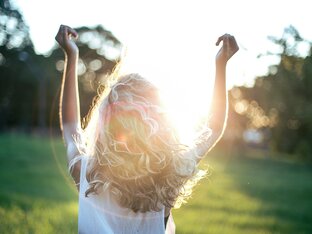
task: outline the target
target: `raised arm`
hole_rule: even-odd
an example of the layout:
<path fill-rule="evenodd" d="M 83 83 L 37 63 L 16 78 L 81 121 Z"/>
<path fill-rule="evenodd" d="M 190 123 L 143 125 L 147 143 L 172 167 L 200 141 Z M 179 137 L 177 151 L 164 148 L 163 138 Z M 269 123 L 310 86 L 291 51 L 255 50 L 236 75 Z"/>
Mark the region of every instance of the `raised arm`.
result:
<path fill-rule="evenodd" d="M 60 124 L 67 151 L 67 160 L 69 164 L 75 156 L 79 154 L 79 153 L 74 141 L 73 136 L 77 134 L 81 126 L 80 119 L 80 108 L 78 88 L 77 73 L 77 66 L 79 55 L 79 51 L 77 46 L 71 38 L 77 38 L 78 36 L 77 32 L 71 28 L 65 25 L 61 25 L 57 34 L 55 38 L 63 50 L 65 55 L 65 61 L 61 87 L 59 108 Z M 79 183 L 80 171 L 80 164 L 78 163 L 72 168 L 71 173 L 76 183 Z"/>
<path fill-rule="evenodd" d="M 204 156 L 208 151 L 212 149 L 221 138 L 225 129 L 227 118 L 228 105 L 226 85 L 226 67 L 227 63 L 232 56 L 239 50 L 237 43 L 234 37 L 228 34 L 225 34 L 217 39 L 216 46 L 218 46 L 222 41 L 222 45 L 216 56 L 216 73 L 212 99 L 211 106 L 208 123 L 208 127 L 212 130 L 211 136 L 206 139 L 198 145 L 197 151 L 200 156 Z"/>

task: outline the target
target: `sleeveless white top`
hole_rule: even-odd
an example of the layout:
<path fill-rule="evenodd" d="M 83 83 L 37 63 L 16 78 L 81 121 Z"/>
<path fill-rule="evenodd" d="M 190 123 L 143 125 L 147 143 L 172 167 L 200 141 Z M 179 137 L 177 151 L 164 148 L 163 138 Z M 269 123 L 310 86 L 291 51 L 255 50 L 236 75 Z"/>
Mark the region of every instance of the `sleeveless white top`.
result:
<path fill-rule="evenodd" d="M 107 189 L 98 195 L 90 194 L 85 198 L 85 193 L 89 186 L 86 177 L 86 172 L 88 160 L 88 156 L 81 156 L 81 167 L 79 191 L 79 203 L 78 226 L 78 230 L 79 234 L 133 234 L 131 233 L 142 234 L 175 234 L 175 225 L 171 214 L 169 217 L 166 230 L 164 226 L 164 208 L 158 212 L 149 212 L 141 213 L 139 212 L 135 213 L 130 209 L 121 207 L 114 198 L 114 195 Z"/>

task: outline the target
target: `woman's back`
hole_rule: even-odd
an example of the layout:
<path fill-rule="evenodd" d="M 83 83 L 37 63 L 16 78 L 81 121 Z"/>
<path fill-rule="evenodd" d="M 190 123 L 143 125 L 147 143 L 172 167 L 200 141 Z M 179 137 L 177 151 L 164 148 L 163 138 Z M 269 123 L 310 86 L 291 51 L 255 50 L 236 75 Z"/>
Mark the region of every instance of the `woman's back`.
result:
<path fill-rule="evenodd" d="M 164 208 L 158 212 L 147 212 L 143 213 L 139 212 L 134 212 L 130 209 L 121 207 L 118 203 L 109 189 L 103 189 L 100 194 L 85 196 L 85 191 L 88 189 L 89 185 L 86 179 L 86 173 L 88 160 L 88 156 L 81 156 L 81 167 L 79 191 L 79 208 L 78 227 L 79 233 L 123 233 L 153 233 L 158 234 L 165 233 L 164 213 L 165 209 Z M 166 233 L 174 233 L 174 224 L 172 218 L 168 221 Z"/>

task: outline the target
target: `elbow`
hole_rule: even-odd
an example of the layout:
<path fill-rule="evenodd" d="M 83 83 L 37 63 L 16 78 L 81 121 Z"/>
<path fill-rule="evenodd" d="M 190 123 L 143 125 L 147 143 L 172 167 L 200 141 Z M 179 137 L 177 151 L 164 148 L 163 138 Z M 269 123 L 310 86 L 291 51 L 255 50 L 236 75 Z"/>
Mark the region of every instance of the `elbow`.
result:
<path fill-rule="evenodd" d="M 215 141 L 214 146 L 220 141 L 223 135 L 224 131 L 217 131 L 214 135 L 214 137 Z"/>
<path fill-rule="evenodd" d="M 211 120 L 210 125 L 211 128 L 213 133 L 218 137 L 218 139 L 222 138 L 223 135 L 225 131 L 227 123 L 227 119 L 228 117 L 227 112 L 222 113 L 224 114 L 217 115 Z"/>
<path fill-rule="evenodd" d="M 225 131 L 226 127 L 226 121 L 221 121 L 223 122 L 212 123 L 211 126 L 212 131 L 214 134 L 215 135 L 221 138 L 223 135 Z"/>
<path fill-rule="evenodd" d="M 226 124 L 224 122 L 224 124 L 216 126 L 215 125 L 212 129 L 212 133 L 214 141 L 214 146 L 220 141 L 224 134 L 226 128 Z"/>

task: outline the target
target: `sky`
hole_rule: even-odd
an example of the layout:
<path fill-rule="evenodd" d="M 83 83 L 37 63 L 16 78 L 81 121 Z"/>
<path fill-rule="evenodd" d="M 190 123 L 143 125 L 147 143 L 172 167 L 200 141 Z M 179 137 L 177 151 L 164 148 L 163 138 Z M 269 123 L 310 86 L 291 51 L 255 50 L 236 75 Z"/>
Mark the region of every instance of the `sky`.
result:
<path fill-rule="evenodd" d="M 73 27 L 84 26 L 91 26 L 101 24 L 109 30 L 128 47 L 128 55 L 134 63 L 147 65 L 149 70 L 160 70 L 160 58 L 168 64 L 168 70 L 175 74 L 180 70 L 188 75 L 198 72 L 205 75 L 213 75 L 214 57 L 218 49 L 214 44 L 217 38 L 224 33 L 229 33 L 235 36 L 241 49 L 229 64 L 229 72 L 228 87 L 235 85 L 252 84 L 254 76 L 264 74 L 267 70 L 267 65 L 277 61 L 268 58 L 257 59 L 257 55 L 274 49 L 272 44 L 266 39 L 269 35 L 280 37 L 284 28 L 291 24 L 297 28 L 304 38 L 312 40 L 312 30 L 305 25 L 312 20 L 312 16 L 309 11 L 309 0 L 283 1 L 261 0 L 263 1 L 231 0 L 218 1 L 212 0 L 193 0 L 189 1 L 181 0 L 159 0 L 155 1 L 143 0 L 134 0 L 130 1 L 124 0 L 90 0 L 86 1 L 68 0 L 55 0 L 51 1 L 41 0 L 14 0 L 15 4 L 21 11 L 30 29 L 30 34 L 38 54 L 46 54 L 55 44 L 54 38 L 60 24 L 66 24 Z"/>
<path fill-rule="evenodd" d="M 127 49 L 127 56 L 125 66 L 127 70 L 141 73 L 163 88 L 178 116 L 188 107 L 189 114 L 186 118 L 194 120 L 194 116 L 204 115 L 205 111 L 204 107 L 211 96 L 214 79 L 214 59 L 219 48 L 215 46 L 216 39 L 225 33 L 232 34 L 236 39 L 240 48 L 239 52 L 229 61 L 227 68 L 227 88 L 229 89 L 235 85 L 252 85 L 256 76 L 266 74 L 268 66 L 278 62 L 277 57 L 268 57 L 256 58 L 260 54 L 264 54 L 268 51 L 277 52 L 278 48 L 266 38 L 270 36 L 281 37 L 285 27 L 293 25 L 305 39 L 312 41 L 312 31 L 307 24 L 312 21 L 308 0 L 286 0 L 282 1 L 272 0 L 251 1 L 245 0 L 208 0 L 109 0 L 90 0 L 86 1 L 68 0 L 14 0 L 30 29 L 30 35 L 38 54 L 47 54 L 55 44 L 54 38 L 61 23 L 72 27 L 102 25 L 119 39 Z M 307 50 L 303 46 L 303 53 Z"/>

